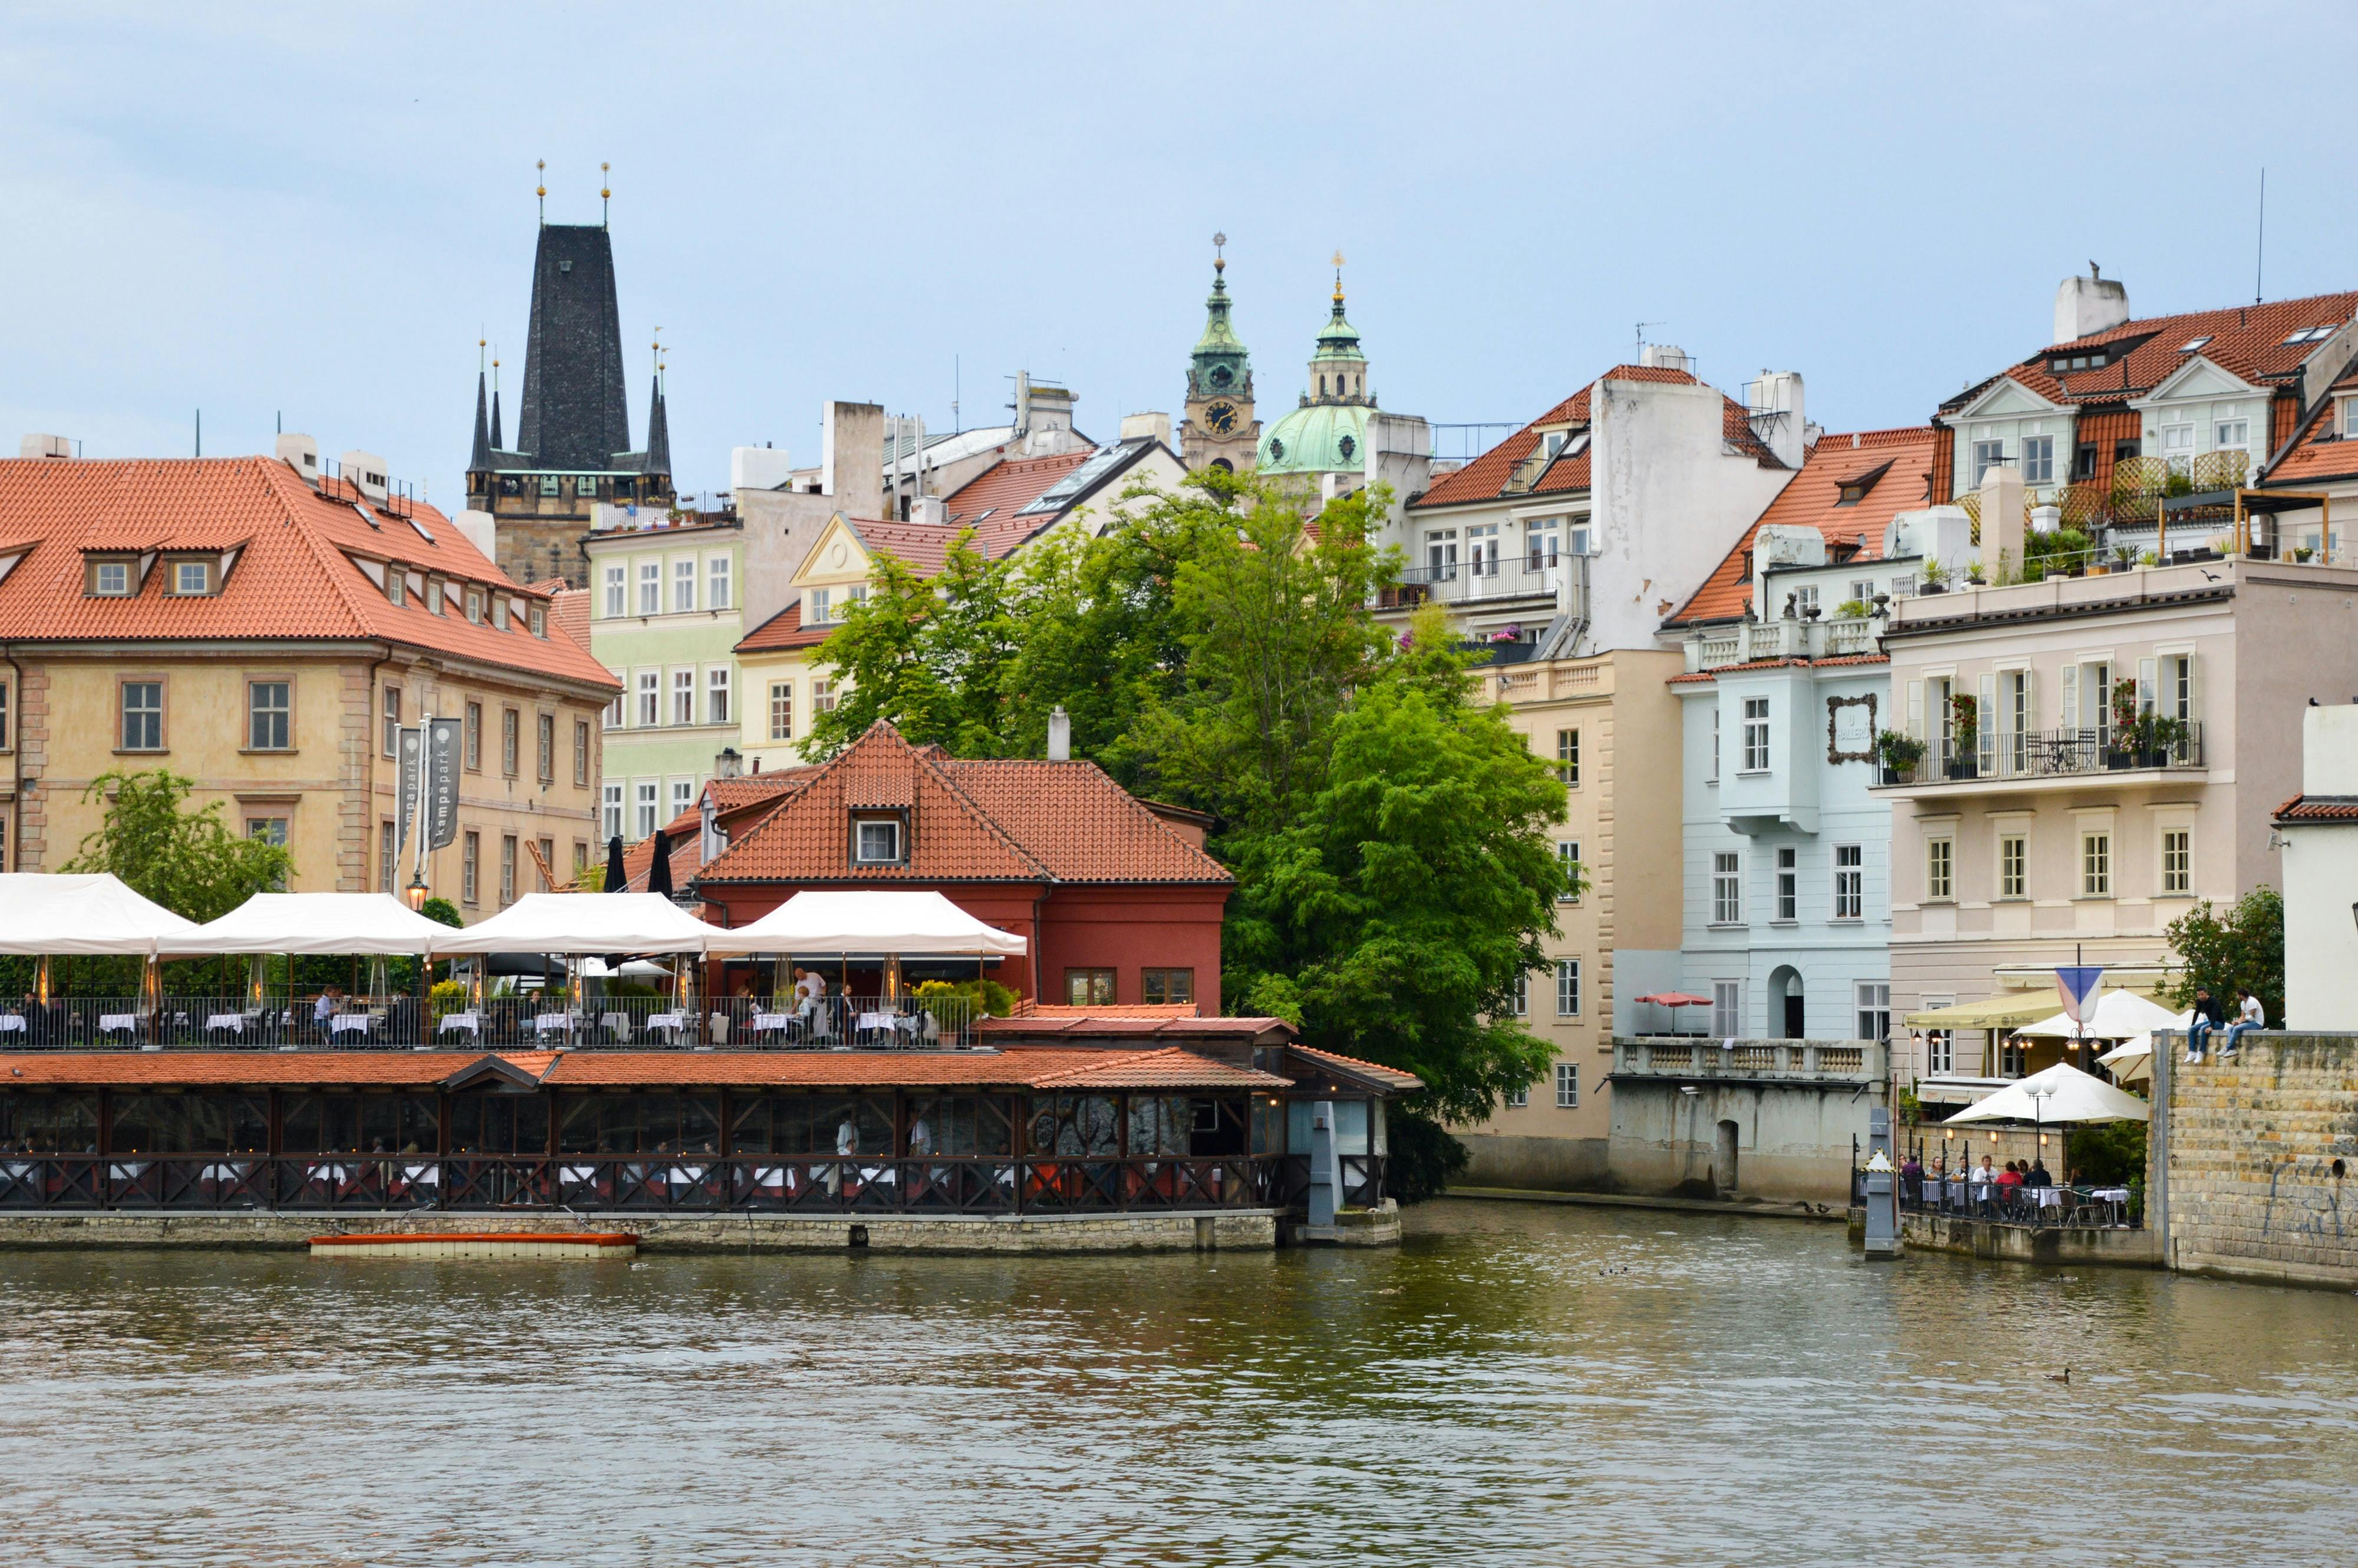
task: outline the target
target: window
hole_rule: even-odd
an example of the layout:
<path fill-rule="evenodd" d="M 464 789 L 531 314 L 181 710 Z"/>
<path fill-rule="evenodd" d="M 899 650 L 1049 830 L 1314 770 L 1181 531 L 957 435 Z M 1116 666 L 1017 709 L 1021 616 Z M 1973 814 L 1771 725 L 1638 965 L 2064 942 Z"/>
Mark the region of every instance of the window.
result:
<path fill-rule="evenodd" d="M 1714 852 L 1713 859 L 1713 923 L 1718 925 L 1735 925 L 1741 919 L 1740 886 L 1737 853 L 1731 852 Z"/>
<path fill-rule="evenodd" d="M 601 836 L 609 839 L 621 837 L 624 830 L 624 786 L 619 782 L 601 783 Z"/>
<path fill-rule="evenodd" d="M 462 903 L 471 906 L 479 903 L 480 833 L 467 830 L 462 836 L 461 886 Z"/>
<path fill-rule="evenodd" d="M 697 794 L 696 784 L 692 779 L 676 778 L 670 782 L 669 816 L 675 819 L 686 812 L 695 804 Z"/>
<path fill-rule="evenodd" d="M 2161 455 L 2173 472 L 2190 472 L 2194 446 L 2195 428 L 2190 423 L 2161 427 L 2160 433 Z"/>
<path fill-rule="evenodd" d="M 2088 832 L 2082 835 L 2082 897 L 2110 897 L 2112 892 L 2110 873 L 2111 838 L 2109 832 Z"/>
<path fill-rule="evenodd" d="M 246 832 L 248 839 L 281 848 L 287 844 L 288 829 L 287 819 L 282 816 L 251 817 L 246 819 Z"/>
<path fill-rule="evenodd" d="M 604 587 L 603 613 L 605 618 L 612 619 L 623 617 L 626 606 L 626 571 L 622 564 L 610 564 L 603 568 Z"/>
<path fill-rule="evenodd" d="M 1775 919 L 1780 922 L 1792 922 L 1798 919 L 1798 892 L 1797 849 L 1793 847 L 1780 847 L 1776 850 Z"/>
<path fill-rule="evenodd" d="M 1566 889 L 1559 894 L 1559 903 L 1578 903 L 1580 895 L 1581 847 L 1578 841 L 1563 840 L 1556 843 L 1557 855 L 1565 875 Z"/>
<path fill-rule="evenodd" d="M 131 592 L 131 563 L 124 560 L 100 560 L 92 564 L 89 592 L 94 596 L 108 597 L 128 597 Z"/>
<path fill-rule="evenodd" d="M 1515 977 L 1511 1003 L 1511 1013 L 1519 1018 L 1529 1016 L 1529 971 L 1518 971 Z"/>
<path fill-rule="evenodd" d="M 124 681 L 120 686 L 121 719 L 121 750 L 127 752 L 155 752 L 163 750 L 163 684 L 158 681 Z"/>
<path fill-rule="evenodd" d="M 1148 968 L 1141 971 L 1142 1002 L 1152 1005 L 1173 1005 L 1194 1004 L 1195 999 L 1193 968 Z"/>
<path fill-rule="evenodd" d="M 2162 892 L 2166 894 L 2184 894 L 2190 892 L 2190 829 L 2166 829 L 2162 834 Z"/>
<path fill-rule="evenodd" d="M 2158 706 L 2162 716 L 2190 721 L 2194 716 L 2193 689 L 2194 664 L 2192 655 L 2173 655 L 2159 660 L 2160 690 L 2158 695 Z"/>
<path fill-rule="evenodd" d="M 2220 420 L 2215 425 L 2213 446 L 2218 449 L 2249 449 L 2249 421 L 2245 419 Z"/>
<path fill-rule="evenodd" d="M 427 579 L 426 607 L 430 612 L 438 616 L 444 615 L 446 609 L 446 587 L 442 579 L 437 576 L 429 575 Z"/>
<path fill-rule="evenodd" d="M 672 610 L 676 612 L 692 612 L 697 607 L 697 562 L 693 557 L 682 557 L 673 562 L 673 592 Z"/>
<path fill-rule="evenodd" d="M 586 720 L 576 720 L 574 724 L 573 782 L 577 787 L 586 787 L 589 783 L 590 758 L 590 724 Z"/>
<path fill-rule="evenodd" d="M 637 672 L 638 710 L 636 721 L 640 727 L 652 727 L 660 723 L 660 671 L 642 670 Z"/>
<path fill-rule="evenodd" d="M 536 715 L 536 779 L 543 784 L 553 783 L 555 776 L 555 753 L 556 719 L 553 714 L 543 713 Z"/>
<path fill-rule="evenodd" d="M 902 822 L 897 818 L 862 818 L 854 821 L 854 860 L 860 864 L 893 864 L 902 861 Z"/>
<path fill-rule="evenodd" d="M 1556 736 L 1556 772 L 1560 781 L 1568 787 L 1576 787 L 1580 781 L 1580 731 L 1576 729 L 1558 730 Z"/>
<path fill-rule="evenodd" d="M 1076 1006 L 1109 1005 L 1115 1000 L 1116 971 L 1110 968 L 1068 968 L 1065 972 L 1065 987 L 1068 1004 Z"/>
<path fill-rule="evenodd" d="M 718 725 L 731 723 L 731 671 L 728 665 L 709 667 L 707 672 L 707 723 Z"/>
<path fill-rule="evenodd" d="M 285 751 L 291 747 L 291 683 L 284 681 L 249 681 L 249 724 L 248 749 L 255 751 Z"/>
<path fill-rule="evenodd" d="M 1980 440 L 1973 443 L 1973 486 L 1978 489 L 1989 469 L 2004 463 L 2003 442 L 1996 440 Z"/>
<path fill-rule="evenodd" d="M 1560 547 L 1560 519 L 1534 519 L 1526 525 L 1526 566 L 1528 571 L 1536 572 L 1557 566 Z"/>
<path fill-rule="evenodd" d="M 553 872 L 555 865 L 555 840 L 548 837 L 541 837 L 536 840 L 539 852 L 537 867 L 543 869 L 543 882 L 551 891 L 556 891 Z"/>
<path fill-rule="evenodd" d="M 397 687 L 387 687 L 383 694 L 382 754 L 389 759 L 397 755 L 402 717 L 402 691 Z"/>
<path fill-rule="evenodd" d="M 707 608 L 716 611 L 724 611 L 730 608 L 732 589 L 732 560 L 726 554 L 708 557 L 707 562 Z"/>
<path fill-rule="evenodd" d="M 406 602 L 406 576 L 405 571 L 396 564 L 388 566 L 385 587 L 389 603 L 395 607 L 401 607 Z"/>
<path fill-rule="evenodd" d="M 1887 982 L 1856 982 L 1855 987 L 1856 1038 L 1880 1042 L 1888 1036 L 1890 1026 L 1890 988 Z"/>
<path fill-rule="evenodd" d="M 2073 479 L 2081 481 L 2090 480 L 2095 477 L 2099 453 L 2098 444 L 2092 442 L 2082 442 L 2077 445 L 2074 454 Z"/>
<path fill-rule="evenodd" d="M 636 782 L 634 794 L 635 827 L 633 838 L 644 838 L 653 833 L 658 825 L 657 814 L 659 784 L 654 780 Z"/>
<path fill-rule="evenodd" d="M 2044 485 L 2053 482 L 2053 467 L 2055 438 L 2050 436 L 2025 437 L 2021 443 L 2021 462 L 2022 479 L 2026 484 Z"/>
<path fill-rule="evenodd" d="M 831 678 L 814 678 L 811 685 L 811 707 L 815 714 L 833 711 L 837 705 L 837 682 Z"/>
<path fill-rule="evenodd" d="M 491 601 L 492 624 L 495 630 L 503 632 L 508 630 L 512 601 L 504 595 L 494 595 Z"/>
<path fill-rule="evenodd" d="M 1498 530 L 1497 524 L 1469 525 L 1466 530 L 1466 538 L 1467 566 L 1470 575 L 1476 578 L 1489 578 L 1498 576 L 1499 551 Z"/>
<path fill-rule="evenodd" d="M 627 681 L 624 681 L 625 690 L 618 692 L 603 711 L 603 722 L 608 729 L 619 729 L 624 727 L 627 721 Z"/>
<path fill-rule="evenodd" d="M 573 483 L 578 504 L 587 505 L 595 501 L 598 492 L 598 481 L 594 477 L 578 477 Z"/>
<path fill-rule="evenodd" d="M 379 892 L 389 893 L 396 892 L 398 885 L 398 839 L 396 825 L 391 820 L 383 820 L 381 824 Z"/>
<path fill-rule="evenodd" d="M 1575 957 L 1557 960 L 1555 967 L 1556 997 L 1555 1010 L 1558 1017 L 1575 1018 L 1581 1015 L 1581 961 Z"/>
<path fill-rule="evenodd" d="M 503 708 L 502 716 L 501 759 L 503 774 L 508 777 L 515 777 L 518 771 L 520 735 L 520 715 L 515 708 Z"/>
<path fill-rule="evenodd" d="M 2022 834 L 2002 834 L 1998 840 L 1998 896 L 2003 899 L 2018 899 L 2027 896 L 2027 838 Z"/>
<path fill-rule="evenodd" d="M 678 668 L 672 672 L 672 692 L 671 722 L 676 725 L 692 725 L 695 721 L 695 671 L 691 668 Z"/>
<path fill-rule="evenodd" d="M 1572 1062 L 1558 1062 L 1555 1066 L 1555 1085 L 1556 1103 L 1557 1108 L 1577 1108 L 1579 1105 L 1578 1064 Z"/>
<path fill-rule="evenodd" d="M 572 864 L 574 876 L 577 882 L 590 864 L 590 847 L 585 840 L 574 840 L 572 847 Z"/>
<path fill-rule="evenodd" d="M 9 683 L 0 679 L 0 752 L 8 750 L 10 746 L 9 728 L 11 713 L 10 698 L 11 693 Z"/>
<path fill-rule="evenodd" d="M 501 843 L 499 901 L 503 907 L 514 902 L 517 851 L 517 838 L 514 835 L 503 835 Z"/>
<path fill-rule="evenodd" d="M 791 681 L 779 681 L 769 684 L 769 736 L 773 741 L 786 741 L 794 739 L 794 706 L 793 687 Z"/>
<path fill-rule="evenodd" d="M 1712 1033 L 1721 1039 L 1738 1037 L 1742 1033 L 1742 986 L 1740 981 L 1721 980 L 1713 982 Z"/>
<path fill-rule="evenodd" d="M 211 564 L 203 561 L 180 561 L 173 564 L 172 593 L 183 596 L 203 596 L 211 593 Z M 392 578 L 398 579 L 397 570 L 390 574 Z"/>
<path fill-rule="evenodd" d="M 539 486 L 540 494 L 545 497 L 555 498 L 560 495 L 560 481 L 558 476 L 552 474 L 540 476 Z"/>
<path fill-rule="evenodd" d="M 1744 699 L 1742 741 L 1743 753 L 1742 771 L 1748 773 L 1764 772 L 1769 767 L 1769 700 L 1765 697 L 1748 697 Z"/>
<path fill-rule="evenodd" d="M 528 625 L 531 635 L 546 640 L 547 629 L 547 606 L 535 601 L 531 606 L 528 618 Z"/>
<path fill-rule="evenodd" d="M 638 613 L 644 617 L 659 613 L 661 609 L 661 564 L 655 560 L 638 563 Z"/>
<path fill-rule="evenodd" d="M 1508 1093 L 1504 1100 L 1508 1108 L 1523 1108 L 1529 1105 L 1529 1090 L 1527 1086 L 1515 1088 Z"/>
<path fill-rule="evenodd" d="M 1833 848 L 1833 918 L 1836 920 L 1858 920 L 1864 917 L 1864 846 L 1859 844 L 1836 844 Z"/>
<path fill-rule="evenodd" d="M 809 622 L 814 624 L 823 624 L 832 621 L 831 590 L 826 588 L 815 588 L 807 590 L 806 597 L 809 607 Z"/>
<path fill-rule="evenodd" d="M 466 590 L 464 597 L 464 611 L 466 619 L 471 623 L 480 624 L 483 622 L 485 607 L 483 590 L 471 586 Z"/>
<path fill-rule="evenodd" d="M 1433 580 L 1455 580 L 1458 557 L 1457 534 L 1454 528 L 1429 532 L 1426 536 L 1429 578 Z"/>
<path fill-rule="evenodd" d="M 1566 554 L 1576 558 L 1591 555 L 1591 530 L 1585 523 L 1571 526 L 1567 532 Z"/>
<path fill-rule="evenodd" d="M 1810 618 L 1818 607 L 1818 587 L 1812 584 L 1801 586 L 1792 590 L 1793 608 L 1796 615 L 1804 619 Z"/>
<path fill-rule="evenodd" d="M 1936 838 L 1926 840 L 1926 899 L 1930 901 L 1946 901 L 1953 898 L 1953 840 L 1947 838 Z"/>

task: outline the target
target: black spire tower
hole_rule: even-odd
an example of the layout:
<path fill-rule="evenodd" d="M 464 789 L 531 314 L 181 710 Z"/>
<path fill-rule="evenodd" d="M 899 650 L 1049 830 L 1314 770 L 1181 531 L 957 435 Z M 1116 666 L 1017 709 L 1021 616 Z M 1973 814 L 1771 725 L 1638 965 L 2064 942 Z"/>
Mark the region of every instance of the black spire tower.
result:
<path fill-rule="evenodd" d="M 598 471 L 614 467 L 616 457 L 631 449 L 611 233 L 601 225 L 544 225 L 539 232 L 516 447 L 542 469 Z"/>

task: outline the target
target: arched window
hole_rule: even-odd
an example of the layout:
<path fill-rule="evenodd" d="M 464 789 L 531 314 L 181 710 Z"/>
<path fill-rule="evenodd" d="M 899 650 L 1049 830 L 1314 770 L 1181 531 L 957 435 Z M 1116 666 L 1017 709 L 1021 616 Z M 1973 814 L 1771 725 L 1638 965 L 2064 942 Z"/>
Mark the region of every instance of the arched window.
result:
<path fill-rule="evenodd" d="M 1210 467 L 1225 472 L 1234 472 L 1233 464 L 1226 457 L 1213 460 Z"/>

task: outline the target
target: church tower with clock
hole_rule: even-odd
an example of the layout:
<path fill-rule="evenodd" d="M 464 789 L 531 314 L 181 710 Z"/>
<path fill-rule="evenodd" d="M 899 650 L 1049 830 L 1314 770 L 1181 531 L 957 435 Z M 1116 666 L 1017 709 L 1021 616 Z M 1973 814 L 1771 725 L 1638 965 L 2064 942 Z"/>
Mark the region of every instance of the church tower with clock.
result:
<path fill-rule="evenodd" d="M 1191 356 L 1180 442 L 1182 458 L 1189 470 L 1216 467 L 1236 472 L 1253 467 L 1261 428 L 1255 419 L 1251 373 L 1248 351 L 1233 333 L 1225 283 L 1224 234 L 1216 234 L 1215 282 L 1206 302 L 1207 324 Z"/>

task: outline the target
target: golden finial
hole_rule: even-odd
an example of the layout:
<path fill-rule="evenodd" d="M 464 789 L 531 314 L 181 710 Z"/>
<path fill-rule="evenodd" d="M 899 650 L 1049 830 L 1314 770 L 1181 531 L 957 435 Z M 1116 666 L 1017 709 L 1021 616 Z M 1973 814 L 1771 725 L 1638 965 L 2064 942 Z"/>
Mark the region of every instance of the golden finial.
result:
<path fill-rule="evenodd" d="M 611 163 L 601 162 L 601 226 L 607 222 L 609 216 L 608 208 L 611 199 L 611 182 L 607 178 L 611 169 Z"/>
<path fill-rule="evenodd" d="M 1336 270 L 1336 278 L 1333 298 L 1337 305 L 1341 304 L 1345 298 L 1341 279 L 1341 270 L 1345 264 L 1345 256 L 1338 248 L 1333 254 L 1332 261 Z"/>
<path fill-rule="evenodd" d="M 1224 273 L 1225 266 L 1224 249 L 1226 239 L 1224 232 L 1217 232 L 1213 237 L 1216 249 L 1216 259 L 1215 264 L 1216 273 Z"/>
<path fill-rule="evenodd" d="M 535 166 L 539 182 L 536 186 L 536 195 L 539 204 L 539 217 L 544 225 L 546 221 L 545 208 L 546 189 L 545 178 L 546 161 L 537 159 Z"/>

